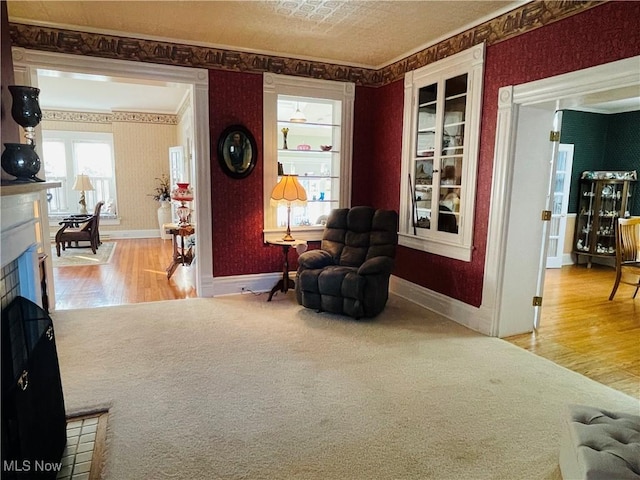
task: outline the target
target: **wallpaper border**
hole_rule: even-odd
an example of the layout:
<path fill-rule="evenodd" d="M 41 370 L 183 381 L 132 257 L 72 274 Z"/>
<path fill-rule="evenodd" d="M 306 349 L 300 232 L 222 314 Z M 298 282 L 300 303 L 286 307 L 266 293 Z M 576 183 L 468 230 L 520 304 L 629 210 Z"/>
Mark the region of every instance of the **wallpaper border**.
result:
<path fill-rule="evenodd" d="M 177 115 L 152 113 L 134 112 L 124 112 L 102 113 L 84 112 L 53 110 L 43 110 L 42 114 L 43 120 L 54 121 L 79 122 L 90 123 L 102 123 L 107 124 L 117 122 L 146 123 L 172 125 L 178 125 L 178 120 Z"/>
<path fill-rule="evenodd" d="M 491 45 L 549 24 L 602 4 L 607 0 L 563 1 L 545 0 L 528 3 L 497 17 L 380 69 L 371 69 L 290 58 L 174 43 L 76 31 L 17 23 L 10 23 L 10 33 L 13 46 L 62 53 L 190 67 L 253 73 L 267 72 L 313 78 L 352 82 L 361 86 L 379 87 L 403 78 L 405 73 L 466 49 L 483 42 Z"/>

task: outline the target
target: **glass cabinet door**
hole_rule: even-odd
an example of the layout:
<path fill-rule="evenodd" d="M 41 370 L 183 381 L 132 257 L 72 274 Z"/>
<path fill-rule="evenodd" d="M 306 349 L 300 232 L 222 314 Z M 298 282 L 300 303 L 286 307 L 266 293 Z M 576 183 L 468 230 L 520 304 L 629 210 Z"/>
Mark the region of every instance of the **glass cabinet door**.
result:
<path fill-rule="evenodd" d="M 425 86 L 418 90 L 417 123 L 413 176 L 415 180 L 414 191 L 414 221 L 417 228 L 430 229 L 457 234 L 460 225 L 465 129 L 465 120 L 467 101 L 467 73 Z M 431 213 L 435 211 L 439 213 L 435 216 Z"/>
<path fill-rule="evenodd" d="M 578 210 L 576 224 L 575 247 L 575 251 L 579 253 L 582 252 L 588 253 L 591 249 L 591 232 L 593 228 L 594 214 L 596 207 L 596 182 L 587 182 L 583 181 L 581 184 Z"/>
<path fill-rule="evenodd" d="M 414 220 L 417 227 L 427 229 L 431 229 L 431 218 L 433 191 L 434 156 L 436 145 L 436 121 L 438 84 L 432 84 L 420 89 L 418 96 L 416 144 L 413 177 L 415 181 L 415 190 L 414 194 L 415 204 Z"/>

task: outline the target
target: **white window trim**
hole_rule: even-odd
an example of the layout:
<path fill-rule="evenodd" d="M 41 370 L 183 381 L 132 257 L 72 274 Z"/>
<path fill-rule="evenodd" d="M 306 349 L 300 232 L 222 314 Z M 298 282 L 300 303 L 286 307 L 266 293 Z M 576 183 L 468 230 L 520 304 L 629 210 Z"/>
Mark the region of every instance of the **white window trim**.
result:
<path fill-rule="evenodd" d="M 484 59 L 484 43 L 406 74 L 405 81 L 400 199 L 400 221 L 399 244 L 410 248 L 465 261 L 471 261 L 475 205 L 482 97 L 482 90 Z M 419 88 L 436 82 L 444 77 L 450 78 L 468 73 L 468 103 L 465 124 L 465 144 L 463 162 L 461 206 L 461 221 L 458 234 L 427 230 L 417 235 L 413 234 L 411 194 L 408 183 L 409 174 L 412 167 L 412 153 L 415 149 L 415 134 L 417 126 L 416 98 Z"/>
<path fill-rule="evenodd" d="M 276 208 L 270 205 L 270 196 L 278 177 L 277 164 L 278 137 L 277 108 L 278 95 L 285 95 L 331 99 L 342 101 L 342 120 L 340 187 L 339 208 L 350 207 L 351 197 L 353 118 L 355 91 L 355 83 L 313 79 L 268 73 L 264 73 L 263 78 L 263 209 L 264 214 L 263 223 L 264 241 L 282 239 L 283 228 L 269 227 L 276 224 Z M 292 231 L 297 233 L 303 239 L 309 241 L 321 240 L 324 226 L 305 227 L 291 226 Z"/>
<path fill-rule="evenodd" d="M 67 182 L 72 185 L 75 178 L 78 174 L 83 173 L 77 170 L 77 160 L 73 151 L 73 146 L 76 142 L 99 143 L 109 144 L 111 152 L 112 175 L 109 181 L 113 194 L 116 210 L 118 213 L 118 206 L 117 202 L 118 194 L 118 189 L 116 180 L 115 163 L 115 154 L 113 133 L 107 132 L 89 132 L 65 130 L 46 130 L 42 129 L 42 142 L 51 141 L 60 141 L 64 143 L 67 155 L 71 155 L 71 158 L 67 158 L 67 168 L 70 159 L 72 165 L 73 171 L 67 173 Z M 55 220 L 61 216 L 66 217 L 77 212 L 73 210 L 66 212 L 49 213 L 49 220 Z M 103 211 L 100 218 L 116 218 L 116 214 L 109 214 Z M 88 204 L 89 213 L 93 213 L 93 206 Z M 66 195 L 70 198 L 72 196 Z"/>

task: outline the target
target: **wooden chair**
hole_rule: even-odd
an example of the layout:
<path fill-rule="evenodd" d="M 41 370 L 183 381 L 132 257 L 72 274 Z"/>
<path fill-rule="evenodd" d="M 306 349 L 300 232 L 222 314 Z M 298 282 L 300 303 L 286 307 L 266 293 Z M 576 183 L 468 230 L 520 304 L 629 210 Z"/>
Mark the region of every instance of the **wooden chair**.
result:
<path fill-rule="evenodd" d="M 93 215 L 78 215 L 66 218 L 58 224 L 63 225 L 57 232 L 55 237 L 57 257 L 61 254 L 60 248 L 65 251 L 67 247 L 72 248 L 71 242 L 75 242 L 75 248 L 90 248 L 95 255 L 100 244 L 99 226 L 100 212 L 104 202 L 100 201 L 96 206 Z M 78 245 L 80 241 L 89 242 L 89 245 L 82 246 Z"/>
<path fill-rule="evenodd" d="M 633 297 L 634 300 L 640 288 L 640 217 L 632 217 L 624 219 L 620 218 L 618 220 L 616 235 L 616 279 L 609 300 L 613 300 L 618 287 L 620 283 L 631 285 L 636 287 Z M 635 276 L 635 281 L 623 279 L 625 275 Z"/>

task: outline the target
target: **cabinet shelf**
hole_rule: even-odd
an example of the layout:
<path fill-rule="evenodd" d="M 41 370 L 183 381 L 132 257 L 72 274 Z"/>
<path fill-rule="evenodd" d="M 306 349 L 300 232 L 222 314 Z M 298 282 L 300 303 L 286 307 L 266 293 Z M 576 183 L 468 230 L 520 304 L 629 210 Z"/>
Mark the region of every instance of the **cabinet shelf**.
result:
<path fill-rule="evenodd" d="M 314 154 L 322 154 L 324 157 L 328 154 L 339 153 L 339 150 L 328 150 L 312 149 L 308 150 L 298 149 L 292 148 L 294 149 L 278 149 L 278 153 L 287 154 L 297 154 L 295 155 L 301 154 L 305 155 Z"/>
<path fill-rule="evenodd" d="M 306 128 L 307 127 L 340 127 L 340 124 L 323 123 L 313 122 L 294 122 L 288 121 L 278 120 L 278 125 L 290 125 L 297 128 L 298 127 Z"/>

